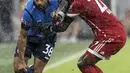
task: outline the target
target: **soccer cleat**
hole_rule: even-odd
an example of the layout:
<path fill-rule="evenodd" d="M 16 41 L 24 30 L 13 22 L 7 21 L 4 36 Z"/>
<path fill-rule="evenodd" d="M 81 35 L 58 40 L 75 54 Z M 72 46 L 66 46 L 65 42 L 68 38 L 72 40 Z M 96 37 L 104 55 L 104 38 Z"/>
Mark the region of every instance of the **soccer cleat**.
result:
<path fill-rule="evenodd" d="M 33 65 L 29 65 L 31 66 L 27 67 L 27 72 L 25 73 L 33 73 Z"/>

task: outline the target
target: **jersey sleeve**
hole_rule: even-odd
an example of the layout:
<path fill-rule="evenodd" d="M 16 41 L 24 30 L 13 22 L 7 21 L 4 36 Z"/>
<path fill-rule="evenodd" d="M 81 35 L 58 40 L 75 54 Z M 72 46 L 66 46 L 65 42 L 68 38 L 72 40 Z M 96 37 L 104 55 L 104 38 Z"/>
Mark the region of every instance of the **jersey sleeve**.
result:
<path fill-rule="evenodd" d="M 67 15 L 71 17 L 76 16 L 84 12 L 85 12 L 85 8 L 83 4 L 81 3 L 83 2 L 78 2 L 78 0 L 77 1 L 75 0 L 70 6 L 69 10 L 68 11 Z"/>
<path fill-rule="evenodd" d="M 27 32 L 29 30 L 30 26 L 32 23 L 32 19 L 29 14 L 28 14 L 26 10 L 24 10 L 22 14 L 22 17 L 21 22 L 24 23 L 24 27 L 22 29 L 26 30 Z M 23 26 L 23 24 L 20 25 Z"/>

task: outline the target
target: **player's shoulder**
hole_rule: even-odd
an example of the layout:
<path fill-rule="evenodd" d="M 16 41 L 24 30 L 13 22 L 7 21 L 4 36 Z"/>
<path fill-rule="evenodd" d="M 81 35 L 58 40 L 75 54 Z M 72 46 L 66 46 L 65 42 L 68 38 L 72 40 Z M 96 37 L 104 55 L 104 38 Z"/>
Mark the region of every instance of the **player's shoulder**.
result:
<path fill-rule="evenodd" d="M 83 3 L 84 4 L 82 1 L 83 0 L 74 0 L 71 4 L 72 9 L 74 7 L 75 8 L 79 8 L 79 9 L 84 7 Z"/>
<path fill-rule="evenodd" d="M 26 3 L 24 7 L 24 10 L 22 14 L 22 20 L 26 21 L 27 23 L 31 23 L 32 19 L 31 16 L 28 14 L 31 13 L 32 10 L 34 5 L 33 3 L 33 0 L 29 0 Z M 25 10 L 25 9 L 27 9 Z M 26 11 L 27 10 L 27 11 Z"/>
<path fill-rule="evenodd" d="M 33 0 L 28 0 L 25 5 L 24 8 L 24 9 L 28 9 L 26 10 L 31 11 L 34 6 Z"/>
<path fill-rule="evenodd" d="M 59 2 L 58 0 L 49 0 L 50 4 L 53 6 L 58 6 Z"/>
<path fill-rule="evenodd" d="M 58 3 L 60 1 L 58 0 L 49 0 L 49 1 L 51 4 Z"/>
<path fill-rule="evenodd" d="M 23 10 L 22 17 L 24 18 L 28 18 L 29 17 L 30 18 L 29 12 L 30 14 L 34 6 L 33 0 L 28 0 L 25 5 L 24 8 L 24 12 Z"/>
<path fill-rule="evenodd" d="M 83 4 L 82 0 L 74 0 L 71 4 L 69 8 L 68 13 L 77 14 L 79 14 L 85 11 L 86 10 L 85 7 L 84 2 Z"/>

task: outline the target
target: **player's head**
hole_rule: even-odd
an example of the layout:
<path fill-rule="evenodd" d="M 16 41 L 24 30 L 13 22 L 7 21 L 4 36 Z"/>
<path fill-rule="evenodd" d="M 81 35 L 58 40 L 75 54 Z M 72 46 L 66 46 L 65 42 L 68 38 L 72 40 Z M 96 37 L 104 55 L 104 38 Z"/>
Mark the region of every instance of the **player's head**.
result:
<path fill-rule="evenodd" d="M 39 9 L 43 9 L 47 7 L 45 6 L 47 6 L 49 2 L 48 1 L 50 0 L 34 0 L 34 1 L 36 5 Z"/>

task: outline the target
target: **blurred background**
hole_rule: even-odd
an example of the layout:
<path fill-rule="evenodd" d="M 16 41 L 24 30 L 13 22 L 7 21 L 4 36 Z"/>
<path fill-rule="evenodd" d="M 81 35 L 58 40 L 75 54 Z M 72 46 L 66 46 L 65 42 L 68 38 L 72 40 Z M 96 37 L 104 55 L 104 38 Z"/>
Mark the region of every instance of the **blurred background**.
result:
<path fill-rule="evenodd" d="M 78 58 L 84 53 L 87 48 L 87 47 L 91 42 L 93 38 L 93 34 L 89 26 L 86 27 L 85 22 L 79 17 L 77 18 L 76 18 L 67 30 L 67 31 L 58 34 L 57 41 L 58 41 L 56 45 L 55 49 L 52 55 L 52 57 L 47 66 L 45 69 L 45 73 L 80 73 L 76 65 Z M 0 0 L 0 73 L 13 73 L 12 63 L 13 59 L 13 53 L 17 42 L 18 36 L 20 29 L 20 22 L 22 11 L 23 11 L 26 0 Z M 130 32 L 130 0 L 103 0 L 103 1 L 112 11 L 119 19 L 123 24 L 127 33 L 128 38 L 125 47 L 115 56 L 109 61 L 101 62 L 96 65 L 99 65 L 104 71 L 104 73 L 128 73 L 130 72 L 129 67 L 130 69 L 130 65 L 129 60 L 127 56 L 129 55 L 129 49 L 130 47 L 128 43 L 130 43 L 130 38 L 129 40 Z M 33 62 L 34 61 L 30 60 L 30 64 L 33 64 Z"/>

